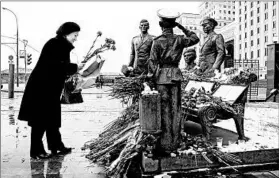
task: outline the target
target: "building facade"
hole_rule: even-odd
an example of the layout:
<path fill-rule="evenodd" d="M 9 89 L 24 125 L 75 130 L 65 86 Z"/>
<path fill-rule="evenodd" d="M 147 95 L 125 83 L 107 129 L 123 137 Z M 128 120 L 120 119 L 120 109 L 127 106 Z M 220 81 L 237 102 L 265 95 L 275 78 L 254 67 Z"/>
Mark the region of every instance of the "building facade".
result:
<path fill-rule="evenodd" d="M 263 2 L 265 1 L 236 1 L 235 6 L 236 11 L 235 20 L 237 25 L 236 29 L 235 52 L 235 58 L 242 60 L 259 60 L 260 70 L 260 78 L 262 79 L 266 78 L 267 54 L 267 45 L 279 41 L 278 36 L 279 30 L 278 26 L 279 18 L 278 14 L 279 8 L 279 3 L 275 1 Z"/>
<path fill-rule="evenodd" d="M 204 2 L 200 4 L 199 8 L 201 19 L 202 19 L 207 16 L 213 18 L 218 22 L 218 27 L 217 25 L 216 29 L 221 28 L 234 21 L 235 19 L 235 1 L 228 1 L 220 2 L 222 1 L 218 1 L 216 2 Z"/>

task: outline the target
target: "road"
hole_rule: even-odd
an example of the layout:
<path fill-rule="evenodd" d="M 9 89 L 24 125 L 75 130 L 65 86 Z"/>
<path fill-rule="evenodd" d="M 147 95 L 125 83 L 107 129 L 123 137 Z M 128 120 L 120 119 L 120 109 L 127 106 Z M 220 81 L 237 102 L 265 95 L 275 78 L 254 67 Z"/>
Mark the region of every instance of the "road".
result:
<path fill-rule="evenodd" d="M 49 177 L 58 178 L 88 178 L 86 177 L 100 178 L 104 177 L 104 169 L 91 163 L 85 156 L 88 150 L 82 151 L 81 148 L 85 142 L 97 137 L 103 126 L 118 117 L 123 108 L 122 104 L 117 100 L 109 98 L 106 91 L 108 88 L 101 89 L 91 88 L 83 91 L 84 104 L 62 105 L 62 129 L 61 127 L 62 138 L 66 146 L 75 148 L 74 149 L 71 154 L 54 158 L 47 160 L 42 160 L 38 161 L 30 160 L 29 154 L 30 144 L 30 128 L 26 122 L 17 120 L 17 116 L 22 96 L 21 88 L 16 92 L 14 99 L 8 99 L 8 95 L 7 92 L 1 92 L 1 177 L 6 178 L 45 178 Z M 45 148 L 47 151 L 47 145 L 45 135 L 43 139 L 44 141 Z"/>

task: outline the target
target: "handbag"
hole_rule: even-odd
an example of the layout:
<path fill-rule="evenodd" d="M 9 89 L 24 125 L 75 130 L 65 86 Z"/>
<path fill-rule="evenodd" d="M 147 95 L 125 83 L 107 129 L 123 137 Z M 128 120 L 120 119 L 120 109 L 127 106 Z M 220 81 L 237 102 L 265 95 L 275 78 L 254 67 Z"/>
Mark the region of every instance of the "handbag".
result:
<path fill-rule="evenodd" d="M 81 103 L 83 102 L 83 98 L 81 92 L 81 90 L 75 91 L 77 84 L 78 80 L 78 76 L 75 74 L 76 75 L 69 76 L 65 81 L 64 86 L 61 97 L 61 103 L 64 104 L 74 104 Z"/>

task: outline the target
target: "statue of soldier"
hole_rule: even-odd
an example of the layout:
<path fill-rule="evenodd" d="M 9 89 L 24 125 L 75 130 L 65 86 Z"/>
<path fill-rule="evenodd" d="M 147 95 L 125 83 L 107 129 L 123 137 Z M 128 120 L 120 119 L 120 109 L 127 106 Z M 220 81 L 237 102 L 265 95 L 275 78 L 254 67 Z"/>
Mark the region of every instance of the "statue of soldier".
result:
<path fill-rule="evenodd" d="M 141 33 L 140 35 L 133 37 L 132 42 L 131 48 L 130 61 L 128 67 L 128 71 L 135 75 L 135 76 L 140 75 L 144 73 L 147 74 L 147 70 L 148 66 L 147 62 L 149 58 L 150 54 L 150 52 L 154 36 L 149 34 L 148 32 L 149 28 L 149 22 L 145 19 L 144 19 L 140 21 L 139 29 L 140 29 Z"/>
<path fill-rule="evenodd" d="M 190 48 L 186 50 L 185 51 L 183 54 L 184 59 L 185 63 L 185 68 L 182 70 L 189 72 L 194 72 L 195 68 L 196 70 L 196 65 L 195 61 L 196 57 L 196 50 L 194 48 Z"/>
<path fill-rule="evenodd" d="M 181 123 L 180 113 L 181 109 L 181 82 L 183 78 L 182 74 L 178 66 L 181 59 L 182 53 L 184 48 L 197 44 L 199 41 L 199 39 L 195 33 L 184 28 L 183 26 L 176 22 L 176 18 L 181 15 L 177 12 L 169 11 L 166 9 L 162 9 L 157 12 L 160 19 L 159 24 L 162 30 L 162 35 L 154 38 L 153 43 L 150 54 L 149 66 L 149 70 L 148 77 L 154 77 L 157 89 L 161 96 L 161 109 L 162 133 L 160 139 L 160 145 L 158 151 L 168 154 L 177 149 L 178 148 L 180 135 Z M 174 27 L 177 27 L 183 31 L 184 35 L 176 35 L 172 32 Z"/>
<path fill-rule="evenodd" d="M 201 48 L 200 47 L 199 65 L 201 72 L 207 73 L 215 70 L 219 70 L 220 72 L 220 67 L 224 60 L 225 56 L 225 50 L 224 39 L 222 35 L 221 34 L 217 34 L 213 31 L 218 24 L 216 20 L 212 18 L 208 17 L 205 17 L 201 22 L 201 24 L 203 28 L 203 30 L 206 35 L 205 41 Z"/>

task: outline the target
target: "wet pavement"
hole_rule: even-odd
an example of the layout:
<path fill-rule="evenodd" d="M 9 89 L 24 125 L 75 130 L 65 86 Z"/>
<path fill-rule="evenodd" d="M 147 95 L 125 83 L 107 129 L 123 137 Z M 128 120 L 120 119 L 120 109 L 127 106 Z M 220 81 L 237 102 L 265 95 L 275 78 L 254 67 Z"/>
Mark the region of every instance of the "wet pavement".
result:
<path fill-rule="evenodd" d="M 81 148 L 85 142 L 97 137 L 104 126 L 111 121 L 119 116 L 123 108 L 122 104 L 117 100 L 112 99 L 108 97 L 107 91 L 106 87 L 102 89 L 97 89 L 95 88 L 84 90 L 83 95 L 84 102 L 80 104 L 66 105 L 62 105 L 62 126 L 60 130 L 64 144 L 68 147 L 73 147 L 74 149 L 70 154 L 45 160 L 31 160 L 29 156 L 30 142 L 30 128 L 26 122 L 17 120 L 17 117 L 22 95 L 20 91 L 15 93 L 14 99 L 8 99 L 8 92 L 1 92 L 1 177 L 4 178 L 84 178 L 101 178 L 105 177 L 103 168 L 91 163 L 85 156 L 88 150 L 81 150 Z M 43 141 L 47 151 L 47 145 L 45 135 Z"/>

